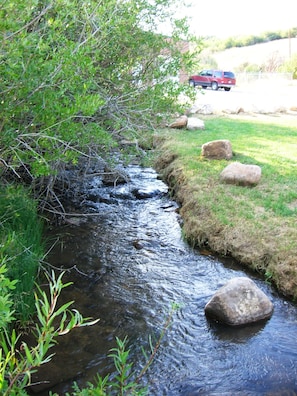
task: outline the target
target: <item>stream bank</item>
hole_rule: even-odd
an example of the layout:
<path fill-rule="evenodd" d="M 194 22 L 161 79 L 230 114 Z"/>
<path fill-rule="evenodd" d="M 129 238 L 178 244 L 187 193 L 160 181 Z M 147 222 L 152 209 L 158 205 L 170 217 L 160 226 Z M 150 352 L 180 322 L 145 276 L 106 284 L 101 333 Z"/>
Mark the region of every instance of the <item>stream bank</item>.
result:
<path fill-rule="evenodd" d="M 269 229 L 264 220 L 262 230 L 256 226 L 253 222 L 224 224 L 220 220 L 204 203 L 202 199 L 196 199 L 203 195 L 199 193 L 199 185 L 191 183 L 183 169 L 183 162 L 177 155 L 174 145 L 170 146 L 170 138 L 161 135 L 156 138 L 158 151 L 154 166 L 161 175 L 163 180 L 168 184 L 171 196 L 181 205 L 180 214 L 183 220 L 183 234 L 190 245 L 202 251 L 208 251 L 223 257 L 232 257 L 245 268 L 259 274 L 276 288 L 281 294 L 294 301 L 296 297 L 297 283 L 297 265 L 295 251 L 295 246 L 290 250 L 280 250 L 276 248 L 281 244 L 282 234 L 276 234 L 275 229 Z M 216 197 L 220 192 L 221 183 L 205 175 L 204 180 L 208 193 Z M 286 228 L 286 219 L 283 219 L 284 231 Z M 292 247 L 296 240 L 292 239 Z M 199 167 L 195 170 L 199 173 Z"/>

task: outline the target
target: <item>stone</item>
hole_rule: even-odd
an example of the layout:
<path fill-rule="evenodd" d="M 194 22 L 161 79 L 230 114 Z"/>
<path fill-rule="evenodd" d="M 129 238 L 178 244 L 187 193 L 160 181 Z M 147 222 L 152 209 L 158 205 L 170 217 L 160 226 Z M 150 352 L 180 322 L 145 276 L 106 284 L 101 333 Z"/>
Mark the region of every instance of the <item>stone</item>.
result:
<path fill-rule="evenodd" d="M 146 188 L 137 188 L 132 190 L 132 194 L 138 199 L 142 200 L 159 196 L 165 195 L 168 191 L 166 188 L 166 190 L 157 188 L 152 188 L 148 187 Z"/>
<path fill-rule="evenodd" d="M 193 114 L 200 113 L 198 114 L 207 115 L 211 115 L 215 112 L 210 104 L 196 104 L 190 109 L 190 113 Z"/>
<path fill-rule="evenodd" d="M 187 130 L 203 130 L 205 129 L 205 125 L 204 121 L 194 117 L 189 117 L 187 123 L 187 127 L 186 125 Z"/>
<path fill-rule="evenodd" d="M 237 114 L 244 113 L 244 109 L 241 107 L 235 107 L 233 108 L 227 108 L 222 110 L 223 113 L 228 114 Z"/>
<path fill-rule="evenodd" d="M 273 310 L 273 304 L 265 294 L 251 279 L 243 277 L 236 277 L 227 282 L 224 286 L 219 289 L 205 306 L 205 314 L 209 317 L 221 323 L 227 324 L 231 326 L 240 326 L 249 324 L 268 319 L 272 316 Z"/>
<path fill-rule="evenodd" d="M 228 160 L 232 158 L 233 153 L 232 152 L 232 148 L 231 144 L 229 140 L 216 140 L 214 141 L 208 142 L 202 145 L 202 150 L 201 155 L 206 158 L 211 159 L 224 159 Z"/>
<path fill-rule="evenodd" d="M 183 115 L 178 118 L 173 122 L 169 125 L 169 128 L 181 129 L 186 127 L 188 122 L 188 117 L 185 115 Z"/>
<path fill-rule="evenodd" d="M 245 186 L 253 186 L 258 184 L 261 178 L 261 169 L 259 166 L 255 165 L 242 164 L 239 162 L 234 162 L 230 164 L 225 168 L 224 168 L 220 175 L 220 180 L 225 183 L 230 184 Z"/>

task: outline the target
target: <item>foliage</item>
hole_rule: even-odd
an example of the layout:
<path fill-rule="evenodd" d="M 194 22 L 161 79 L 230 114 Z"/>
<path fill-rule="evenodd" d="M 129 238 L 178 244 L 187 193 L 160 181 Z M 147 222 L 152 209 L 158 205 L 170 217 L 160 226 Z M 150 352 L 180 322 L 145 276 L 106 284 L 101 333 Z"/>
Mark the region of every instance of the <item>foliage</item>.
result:
<path fill-rule="evenodd" d="M 254 35 L 234 37 L 230 37 L 224 41 L 224 49 L 236 47 L 242 47 L 254 45 L 267 42 L 278 40 L 291 37 L 296 37 L 297 33 L 297 27 L 284 31 L 267 31 L 260 35 Z"/>
<path fill-rule="evenodd" d="M 291 58 L 284 63 L 279 69 L 279 71 L 284 72 L 288 72 L 293 73 L 293 79 L 297 79 L 297 54 L 294 54 Z"/>
<path fill-rule="evenodd" d="M 34 285 L 39 267 L 39 262 L 43 256 L 44 250 L 42 239 L 42 223 L 37 214 L 36 204 L 30 197 L 27 191 L 23 187 L 8 186 L 0 188 L 0 262 L 6 262 L 7 276 L 11 281 L 17 280 L 11 296 L 16 318 L 21 321 L 27 321 L 34 311 L 34 297 L 33 293 Z M 5 298 L 6 290 L 1 288 L 1 295 Z"/>
<path fill-rule="evenodd" d="M 217 61 L 213 58 L 211 54 L 206 51 L 207 52 L 202 53 L 200 57 L 199 55 L 199 62 L 200 70 L 195 71 L 198 72 L 204 69 L 218 69 L 218 65 Z"/>
<path fill-rule="evenodd" d="M 74 384 L 74 391 L 71 396 L 88 396 L 95 395 L 102 396 L 135 395 L 140 396 L 148 394 L 148 389 L 140 384 L 141 379 L 148 370 L 156 356 L 166 332 L 171 324 L 173 315 L 179 307 L 179 304 L 173 303 L 165 321 L 162 330 L 158 339 L 153 344 L 151 336 L 149 339 L 150 353 L 149 355 L 142 347 L 142 350 L 145 360 L 143 367 L 139 373 L 133 370 L 133 363 L 129 361 L 129 356 L 130 350 L 127 349 L 128 343 L 127 337 L 122 340 L 116 337 L 117 348 L 112 348 L 109 355 L 113 360 L 116 372 L 103 377 L 98 374 L 95 381 L 95 385 L 90 383 L 85 389 L 80 389 L 77 384 Z"/>
<path fill-rule="evenodd" d="M 35 303 L 38 321 L 35 326 L 36 346 L 31 346 L 21 339 L 21 335 L 17 335 L 15 330 L 10 331 L 5 328 L 1 329 L 0 336 L 1 353 L 0 356 L 0 391 L 2 396 L 11 395 L 25 395 L 26 393 L 24 389 L 31 384 L 31 376 L 39 366 L 51 360 L 52 355 L 48 355 L 48 351 L 56 344 L 56 337 L 66 334 L 75 328 L 92 325 L 98 322 L 98 320 L 90 321 L 89 318 L 83 318 L 77 310 L 69 309 L 73 303 L 73 300 L 59 307 L 58 300 L 62 290 L 70 285 L 70 283 L 63 284 L 62 280 L 63 272 L 57 278 L 53 272 L 48 276 L 49 286 L 49 298 L 46 292 L 37 287 L 37 292 L 35 295 Z"/>
<path fill-rule="evenodd" d="M 80 155 L 107 156 L 122 137 L 133 135 L 138 137 L 141 132 L 154 127 L 163 114 L 180 109 L 177 99 L 182 92 L 192 92 L 175 81 L 181 68 L 186 72 L 193 59 L 184 49 L 184 44 L 191 40 L 184 20 L 174 20 L 172 16 L 176 0 L 56 0 L 8 0 L 1 3 L 0 18 L 0 71 L 1 75 L 0 86 L 1 97 L 0 108 L 0 179 L 23 181 L 31 185 L 36 197 L 59 201 L 54 190 L 56 176 L 68 162 L 75 164 Z M 42 249 L 40 224 L 36 216 L 36 206 L 28 207 L 27 194 L 12 187 L 0 191 L 1 249 L 1 263 L 6 263 L 7 277 L 0 278 L 4 292 L 2 301 L 3 320 L 6 324 L 13 320 L 13 315 L 25 322 L 31 312 L 33 284 L 36 276 Z M 37 346 L 32 348 L 23 342 L 19 336 L 5 328 L 0 332 L 2 349 L 0 370 L 2 394 L 26 394 L 22 389 L 30 383 L 32 371 L 51 358 L 45 355 L 54 343 L 55 337 L 68 331 L 75 327 L 87 324 L 77 311 L 69 311 L 70 303 L 64 305 L 55 312 L 56 300 L 64 286 L 59 278 L 50 281 L 50 302 L 44 292 L 39 289 L 35 302 L 39 322 L 36 326 Z M 170 37 L 156 33 L 157 24 L 163 19 L 172 24 Z M 60 320 L 58 327 L 54 326 L 53 319 Z"/>
<path fill-rule="evenodd" d="M 204 45 L 208 48 L 213 51 L 223 51 L 230 48 L 239 47 L 253 46 L 254 45 L 268 42 L 288 38 L 292 38 L 297 37 L 297 26 L 288 30 L 282 31 L 269 31 L 265 32 L 260 35 L 236 36 L 237 37 L 232 36 L 227 38 L 223 40 L 215 37 L 204 37 Z"/>
<path fill-rule="evenodd" d="M 139 385 L 137 379 L 133 378 L 134 373 L 132 369 L 133 363 L 129 361 L 129 354 L 130 352 L 127 348 L 127 337 L 123 340 L 116 338 L 117 347 L 112 349 L 109 356 L 113 358 L 114 365 L 117 373 L 113 376 L 109 374 L 103 378 L 98 374 L 95 380 L 95 384 L 89 383 L 84 389 L 80 389 L 77 384 L 74 384 L 74 389 L 73 396 L 90 396 L 94 395 L 103 396 L 122 395 L 120 396 L 129 395 L 139 395 L 137 396 L 147 395 L 147 390 L 144 386 Z M 69 392 L 66 396 L 70 396 Z"/>
<path fill-rule="evenodd" d="M 0 297 L 0 329 L 6 329 L 9 324 L 14 320 L 13 302 L 11 296 L 11 291 L 15 289 L 15 287 L 17 280 L 12 281 L 6 276 L 7 268 L 5 262 L 5 258 L 2 258 L 0 265 L 0 288 L 1 292 Z"/>
<path fill-rule="evenodd" d="M 174 110 L 180 93 L 189 88 L 173 82 L 181 69 L 187 70 L 192 61 L 190 54 L 183 51 L 181 44 L 191 40 L 184 20 L 173 20 L 171 11 L 177 0 L 129 0 L 125 1 L 111 0 L 7 0 L 2 5 L 0 13 L 0 32 L 2 36 L 0 47 L 0 90 L 2 99 L 0 105 L 0 156 L 2 177 L 14 177 L 18 180 L 25 177 L 27 182 L 31 183 L 38 178 L 42 180 L 42 185 L 34 183 L 38 193 L 50 195 L 44 185 L 52 183 L 52 178 L 45 178 L 50 174 L 54 175 L 60 170 L 61 163 L 76 162 L 78 156 L 83 154 L 106 155 L 116 144 L 116 140 L 127 133 L 136 133 L 152 127 L 160 114 Z M 167 37 L 156 33 L 158 22 L 165 19 L 173 25 L 171 36 Z"/>
<path fill-rule="evenodd" d="M 68 302 L 59 307 L 58 301 L 63 289 L 67 287 L 72 283 L 64 284 L 62 280 L 64 272 L 57 277 L 53 271 L 51 275 L 47 275 L 49 286 L 49 293 L 37 286 L 37 291 L 35 295 L 35 302 L 37 317 L 34 334 L 36 342 L 35 346 L 28 345 L 22 338 L 21 334 L 17 335 L 16 330 L 9 330 L 6 325 L 13 319 L 8 316 L 1 318 L 3 325 L 0 332 L 0 395 L 27 395 L 26 388 L 32 384 L 32 374 L 42 365 L 50 361 L 53 355 L 49 354 L 49 350 L 57 343 L 57 337 L 68 333 L 74 329 L 80 327 L 95 325 L 98 321 L 85 318 L 75 309 L 70 309 L 74 301 Z M 122 340 L 116 339 L 117 347 L 112 349 L 109 356 L 113 359 L 116 372 L 103 377 L 98 374 L 95 380 L 95 385 L 90 383 L 84 389 L 80 389 L 75 383 L 73 396 L 96 395 L 146 395 L 148 390 L 139 383 L 141 379 L 152 363 L 160 346 L 162 340 L 172 321 L 172 317 L 178 306 L 173 304 L 165 322 L 158 340 L 155 345 L 150 341 L 151 355 L 144 354 L 146 361 L 139 375 L 132 369 L 133 363 L 129 361 L 129 351 L 127 347 L 127 339 Z M 13 288 L 15 282 L 9 282 L 3 275 L 0 279 L 0 284 L 9 289 Z M 1 266 L 1 274 L 5 275 L 5 267 Z M 8 302 L 6 309 L 9 313 L 10 307 Z"/>
<path fill-rule="evenodd" d="M 236 68 L 235 67 L 235 71 L 239 72 L 256 73 L 260 72 L 261 70 L 261 66 L 257 64 L 252 64 L 248 62 L 244 62 L 241 64 Z"/>

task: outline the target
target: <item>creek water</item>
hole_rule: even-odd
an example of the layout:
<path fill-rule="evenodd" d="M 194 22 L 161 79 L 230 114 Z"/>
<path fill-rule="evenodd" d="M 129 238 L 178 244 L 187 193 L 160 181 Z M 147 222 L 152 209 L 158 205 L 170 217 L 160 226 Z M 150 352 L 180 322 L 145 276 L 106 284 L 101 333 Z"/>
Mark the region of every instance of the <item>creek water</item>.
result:
<path fill-rule="evenodd" d="M 142 169 L 136 166 L 131 166 L 126 169 L 131 179 L 129 183 L 105 188 L 96 177 L 89 181 L 89 192 L 80 211 L 89 214 L 78 223 L 74 224 L 78 218 L 72 218 L 70 223 L 51 232 L 56 242 L 49 255 L 48 260 L 52 266 L 67 269 L 64 280 L 73 281 L 73 285 L 63 290 L 63 301 L 75 300 L 74 306 L 85 316 L 100 318 L 99 323 L 91 327 L 76 330 L 60 339 L 51 363 L 47 364 L 35 375 L 34 380 L 41 383 L 32 388 L 32 394 L 48 395 L 50 391 L 63 395 L 71 391 L 74 380 L 82 387 L 89 381 L 93 382 L 98 371 L 102 376 L 114 370 L 112 360 L 107 356 L 111 348 L 115 347 L 115 337 L 123 338 L 127 336 L 131 356 L 136 370 L 144 363 L 141 347 L 148 350 L 149 336 L 158 338 L 172 303 L 180 304 L 172 323 L 164 338 L 152 365 L 143 379 L 143 383 L 149 387 L 148 395 L 297 395 L 297 310 L 295 305 L 279 296 L 269 285 L 233 262 L 202 255 L 183 241 L 176 203 L 168 197 L 167 188 L 152 169 Z M 218 288 L 235 276 L 250 277 L 265 292 L 274 304 L 274 313 L 269 321 L 240 328 L 232 328 L 209 321 L 204 314 L 205 305 Z"/>

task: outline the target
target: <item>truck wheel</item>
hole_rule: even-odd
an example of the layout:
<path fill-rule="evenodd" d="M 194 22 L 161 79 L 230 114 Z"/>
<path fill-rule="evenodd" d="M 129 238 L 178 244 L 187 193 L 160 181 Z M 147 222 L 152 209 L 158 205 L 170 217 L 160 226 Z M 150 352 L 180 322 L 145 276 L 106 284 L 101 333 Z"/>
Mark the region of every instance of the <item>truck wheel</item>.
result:
<path fill-rule="evenodd" d="M 216 82 L 212 82 L 211 86 L 212 90 L 218 90 L 218 83 Z"/>

